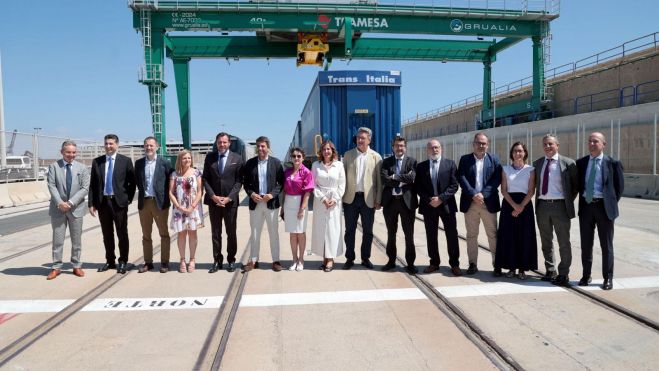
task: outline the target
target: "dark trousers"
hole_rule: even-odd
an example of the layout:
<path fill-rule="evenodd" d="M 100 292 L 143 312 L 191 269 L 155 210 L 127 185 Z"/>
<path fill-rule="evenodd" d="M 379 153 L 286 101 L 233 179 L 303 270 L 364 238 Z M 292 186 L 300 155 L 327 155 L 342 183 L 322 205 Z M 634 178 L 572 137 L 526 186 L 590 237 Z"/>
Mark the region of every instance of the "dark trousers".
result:
<path fill-rule="evenodd" d="M 119 263 L 127 263 L 129 252 L 129 241 L 127 223 L 127 207 L 120 207 L 114 198 L 108 198 L 104 197 L 102 202 L 98 209 L 98 213 L 101 226 L 105 251 L 106 262 L 114 264 L 116 259 L 115 250 L 114 230 L 116 227 L 120 255 L 118 259 Z"/>
<path fill-rule="evenodd" d="M 396 238 L 398 227 L 399 215 L 401 222 L 405 238 L 405 258 L 408 266 L 413 266 L 416 258 L 416 252 L 413 237 L 414 233 L 415 211 L 408 208 L 405 203 L 402 197 L 392 197 L 388 205 L 383 208 L 383 213 L 388 233 L 386 248 L 386 253 L 389 259 L 389 263 L 394 263 L 397 255 Z"/>
<path fill-rule="evenodd" d="M 227 262 L 231 263 L 236 261 L 237 245 L 237 238 L 236 233 L 237 225 L 237 207 L 220 207 L 213 205 L 209 205 L 209 216 L 211 223 L 213 254 L 214 261 L 219 262 L 223 262 L 223 256 L 221 252 L 222 234 L 222 223 L 224 222 L 226 234 L 227 234 Z"/>
<path fill-rule="evenodd" d="M 602 254 L 602 275 L 604 279 L 613 278 L 614 258 L 613 246 L 614 226 L 614 221 L 610 220 L 606 214 L 603 201 L 586 204 L 586 205 L 580 212 L 579 218 L 580 224 L 581 250 L 582 249 L 581 255 L 583 270 L 583 276 L 587 277 L 591 276 L 591 272 L 593 256 L 594 232 L 596 226 L 597 228 Z"/>
<path fill-rule="evenodd" d="M 355 234 L 357 226 L 358 218 L 361 217 L 362 225 L 362 229 L 361 260 L 370 259 L 371 253 L 371 248 L 373 237 L 373 228 L 375 209 L 367 206 L 365 202 L 363 193 L 357 193 L 351 204 L 343 203 L 345 223 L 345 234 L 344 239 L 346 246 L 346 251 L 345 256 L 348 261 L 355 261 Z"/>
<path fill-rule="evenodd" d="M 438 221 L 441 218 L 446 238 L 450 267 L 459 267 L 459 262 L 460 252 L 459 248 L 457 226 L 456 217 L 456 213 L 444 210 L 447 209 L 441 205 L 428 211 L 424 215 L 424 222 L 426 234 L 428 254 L 430 259 L 430 265 L 439 266 L 441 261 L 438 248 Z"/>

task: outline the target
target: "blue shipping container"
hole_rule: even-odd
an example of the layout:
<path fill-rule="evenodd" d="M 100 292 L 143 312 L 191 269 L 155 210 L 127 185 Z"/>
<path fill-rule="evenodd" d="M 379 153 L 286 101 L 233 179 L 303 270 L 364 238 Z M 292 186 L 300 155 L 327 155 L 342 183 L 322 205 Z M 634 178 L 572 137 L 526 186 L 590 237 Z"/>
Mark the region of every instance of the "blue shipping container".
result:
<path fill-rule="evenodd" d="M 391 140 L 401 131 L 400 100 L 401 75 L 399 71 L 320 71 L 301 114 L 301 120 L 294 135 L 293 144 L 304 149 L 308 156 L 315 156 L 314 137 L 319 135 L 334 142 L 340 155 L 355 146 L 352 140 L 359 127 L 369 127 L 373 132 L 370 147 L 384 156 L 391 153 Z"/>

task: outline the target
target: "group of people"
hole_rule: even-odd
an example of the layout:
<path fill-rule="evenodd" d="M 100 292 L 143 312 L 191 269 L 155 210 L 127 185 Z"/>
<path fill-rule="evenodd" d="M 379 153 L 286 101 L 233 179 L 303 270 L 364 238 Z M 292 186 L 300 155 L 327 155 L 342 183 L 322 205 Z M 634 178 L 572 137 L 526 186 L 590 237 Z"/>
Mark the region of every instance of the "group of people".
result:
<path fill-rule="evenodd" d="M 222 225 L 226 233 L 226 271 L 236 271 L 238 194 L 243 188 L 249 198 L 250 242 L 249 260 L 243 267 L 245 272 L 258 268 L 263 224 L 267 224 L 273 271 L 281 272 L 278 219 L 283 219 L 285 232 L 289 233 L 292 257 L 291 271 L 303 271 L 309 199 L 313 192 L 312 252 L 323 257 L 322 270 L 332 272 L 335 258 L 345 253 L 344 270 L 352 269 L 356 261 L 355 238 L 359 218 L 362 226 L 360 253 L 361 266 L 374 269 L 370 259 L 375 211 L 382 208 L 387 230 L 385 271 L 394 269 L 397 255 L 396 239 L 399 220 L 404 234 L 406 271 L 416 275 L 416 250 L 413 239 L 416 208 L 423 215 L 429 261 L 424 273 L 439 271 L 438 227 L 440 218 L 445 233 L 451 274 L 461 276 L 456 213 L 464 212 L 468 260 L 467 275 L 478 273 L 478 230 L 483 221 L 496 277 L 503 275 L 525 279 L 527 270 L 537 269 L 536 221 L 539 230 L 546 271 L 544 279 L 561 286 L 568 286 L 571 261 L 570 224 L 575 215 L 574 200 L 578 194 L 583 273 L 579 285 L 590 284 L 594 231 L 597 226 L 602 252 L 603 289 L 611 289 L 613 274 L 613 227 L 624 186 L 623 170 L 620 162 L 604 154 L 606 139 L 602 133 L 594 132 L 588 138 L 589 155 L 576 161 L 558 154 L 560 145 L 556 135 L 548 134 L 543 137 L 544 156 L 529 165 L 527 145 L 517 141 L 510 149 L 510 165 L 502 166 L 498 158 L 488 152 L 489 138 L 481 131 L 474 136 L 472 153 L 462 156 L 458 164 L 442 155 L 442 145 L 436 138 L 427 142 L 427 160 L 419 163 L 407 154 L 406 139 L 397 135 L 392 142 L 393 155 L 384 159 L 370 147 L 372 131 L 362 126 L 355 136 L 356 147 L 346 152 L 341 160 L 332 141 L 323 141 L 310 170 L 303 163 L 306 154 L 300 147 L 289 150 L 292 166 L 285 171 L 280 160 L 271 155 L 269 138 L 262 136 L 256 139 L 256 156 L 244 162 L 242 156 L 230 151 L 231 137 L 223 132 L 216 136 L 216 150 L 206 155 L 202 173 L 193 166 L 191 152 L 179 152 L 175 167 L 157 154 L 158 144 L 154 137 L 144 139 L 145 156 L 133 165 L 130 159 L 117 153 L 118 137 L 110 133 L 104 140 L 106 154 L 93 160 L 91 171 L 75 160 L 76 144 L 68 140 L 62 144 L 62 159 L 51 165 L 48 177 L 51 200 L 50 212 L 53 229 L 53 265 L 48 280 L 56 277 L 61 273 L 63 240 L 68 223 L 71 234 L 73 274 L 84 277 L 80 260 L 82 223 L 85 195 L 92 217 L 98 212 L 106 254 L 106 262 L 98 271 L 116 269 L 118 273 L 126 273 L 128 258 L 127 210 L 137 188 L 144 261 L 138 273 L 154 270 L 152 230 L 154 220 L 159 232 L 161 245 L 160 273 L 169 271 L 170 245 L 168 228 L 176 230 L 180 259 L 179 272 L 195 271 L 196 230 L 204 225 L 202 202 L 208 206 L 212 237 L 213 259 L 209 274 L 223 269 Z M 555 265 L 553 244 L 554 230 L 558 240 L 560 263 Z M 115 255 L 114 228 L 119 241 L 119 259 Z M 461 191 L 459 209 L 454 196 L 460 187 Z M 186 241 L 191 255 L 186 262 Z M 500 204 L 499 187 L 504 198 Z"/>

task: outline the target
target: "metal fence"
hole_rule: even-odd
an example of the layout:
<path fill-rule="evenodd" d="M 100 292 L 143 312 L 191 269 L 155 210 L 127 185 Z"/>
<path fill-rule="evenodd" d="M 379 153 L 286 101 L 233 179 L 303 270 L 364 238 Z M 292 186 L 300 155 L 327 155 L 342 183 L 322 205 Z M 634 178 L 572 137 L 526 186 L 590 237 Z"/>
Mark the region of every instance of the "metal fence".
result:
<path fill-rule="evenodd" d="M 606 154 L 621 160 L 626 173 L 657 175 L 658 147 L 657 127 L 659 114 L 659 102 L 642 105 L 589 113 L 490 129 L 482 130 L 490 139 L 489 152 L 498 155 L 503 163 L 509 163 L 509 147 L 516 141 L 522 141 L 527 145 L 529 152 L 529 162 L 543 156 L 542 137 L 548 133 L 556 134 L 560 142 L 560 154 L 576 159 L 588 154 L 587 140 L 590 132 L 601 131 L 607 138 Z M 461 156 L 472 152 L 472 142 L 475 131 L 438 137 L 444 148 L 444 155 L 457 161 Z M 421 160 L 426 158 L 426 139 L 410 141 L 408 145 L 409 154 Z"/>

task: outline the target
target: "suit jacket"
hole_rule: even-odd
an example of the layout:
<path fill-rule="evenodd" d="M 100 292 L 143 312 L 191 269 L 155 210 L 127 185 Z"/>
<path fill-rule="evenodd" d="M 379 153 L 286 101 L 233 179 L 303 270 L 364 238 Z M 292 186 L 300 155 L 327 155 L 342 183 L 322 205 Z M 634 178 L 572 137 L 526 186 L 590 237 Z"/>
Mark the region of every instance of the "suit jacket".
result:
<path fill-rule="evenodd" d="M 563 156 L 559 154 L 559 163 L 561 171 L 561 179 L 566 207 L 569 218 L 574 218 L 575 216 L 574 201 L 578 192 L 578 172 L 575 161 L 570 158 Z M 545 155 L 534 162 L 536 184 L 535 201 L 537 205 L 541 193 L 542 177 L 543 166 L 545 161 Z M 536 207 L 536 215 L 540 209 Z"/>
<path fill-rule="evenodd" d="M 49 216 L 56 217 L 65 215 L 59 211 L 58 206 L 61 202 L 69 201 L 73 206 L 68 212 L 77 218 L 85 216 L 86 207 L 84 204 L 85 198 L 89 190 L 90 179 L 89 178 L 89 172 L 86 166 L 79 162 L 74 160 L 71 165 L 72 183 L 70 193 L 70 198 L 67 199 L 66 184 L 66 171 L 64 159 L 60 159 L 49 166 L 47 181 L 49 191 L 51 196 L 49 208 Z"/>
<path fill-rule="evenodd" d="M 491 214 L 500 211 L 500 202 L 498 188 L 501 182 L 501 175 L 502 169 L 497 156 L 486 153 L 484 157 L 483 172 L 484 177 L 483 186 L 481 192 L 484 198 L 486 207 Z M 460 212 L 467 212 L 472 202 L 472 197 L 478 193 L 475 189 L 476 181 L 476 161 L 473 153 L 461 156 L 458 169 L 458 180 L 462 189 L 460 200 Z"/>
<path fill-rule="evenodd" d="M 155 200 L 158 208 L 162 210 L 169 208 L 171 204 L 169 197 L 169 177 L 174 170 L 170 162 L 162 156 L 157 156 L 153 178 L 153 187 Z M 142 210 L 144 206 L 144 199 L 147 185 L 146 184 L 145 170 L 146 162 L 146 157 L 138 159 L 135 163 L 135 173 L 136 183 L 138 190 L 138 209 Z"/>
<path fill-rule="evenodd" d="M 123 207 L 127 207 L 133 200 L 136 188 L 134 168 L 131 159 L 121 154 L 117 154 L 114 164 L 112 182 L 115 199 L 118 206 Z M 97 210 L 103 201 L 103 193 L 105 185 L 105 174 L 106 154 L 93 159 L 91 171 L 88 206 L 94 206 Z"/>
<path fill-rule="evenodd" d="M 228 151 L 225 161 L 224 169 L 222 174 L 220 174 L 218 161 L 220 152 L 214 151 L 207 154 L 205 158 L 202 178 L 203 180 L 206 193 L 204 197 L 204 203 L 207 205 L 216 205 L 212 198 L 214 196 L 228 197 L 232 200 L 228 207 L 238 207 L 239 203 L 239 193 L 242 186 L 242 174 L 244 163 L 242 157 L 238 154 Z"/>
<path fill-rule="evenodd" d="M 381 156 L 376 152 L 369 148 L 367 152 L 365 163 L 364 186 L 364 192 L 365 202 L 368 207 L 373 208 L 377 202 L 380 205 L 382 197 L 382 189 L 380 173 L 380 169 L 382 162 Z M 343 198 L 343 202 L 349 204 L 354 201 L 356 190 L 356 173 L 358 152 L 357 148 L 348 151 L 344 154 L 343 161 L 346 177 L 346 189 Z"/>
<path fill-rule="evenodd" d="M 437 187 L 438 197 L 442 200 L 442 204 L 437 208 L 441 208 L 443 212 L 447 213 L 451 212 L 455 214 L 458 210 L 455 195 L 458 189 L 457 168 L 454 161 L 446 158 L 441 158 L 438 171 L 438 183 Z M 430 200 L 434 195 L 430 165 L 430 161 L 426 160 L 418 164 L 416 170 L 416 177 L 414 185 L 419 197 L 419 213 L 424 214 L 435 209 L 430 205 Z"/>
<path fill-rule="evenodd" d="M 394 188 L 398 186 L 401 182 L 406 184 L 401 187 L 402 194 L 404 202 L 408 209 L 415 210 L 418 206 L 418 201 L 414 186 L 414 182 L 416 174 L 416 159 L 405 154 L 401 163 L 401 168 L 399 173 L 398 180 L 390 179 L 389 176 L 396 174 L 396 156 L 391 156 L 383 160 L 380 171 L 381 177 L 381 183 L 383 186 L 381 201 L 382 206 L 386 207 L 392 199 L 392 192 Z"/>
<path fill-rule="evenodd" d="M 267 209 L 275 209 L 280 207 L 280 202 L 279 197 L 283 188 L 284 180 L 284 171 L 280 161 L 276 158 L 272 156 L 269 156 L 267 171 L 267 193 L 271 194 L 274 198 L 267 202 Z M 256 202 L 251 199 L 252 192 L 259 194 L 258 158 L 259 157 L 253 157 L 246 162 L 243 168 L 243 186 L 249 198 L 249 209 L 254 210 L 256 206 Z"/>
<path fill-rule="evenodd" d="M 602 161 L 601 168 L 602 174 L 603 200 L 607 217 L 611 220 L 616 219 L 619 215 L 618 202 L 622 195 L 624 188 L 624 177 L 622 164 L 618 161 L 608 156 L 604 155 Z M 587 204 L 584 195 L 586 189 L 587 177 L 586 173 L 588 164 L 590 160 L 590 156 L 586 156 L 576 161 L 578 170 L 579 188 L 579 214 Z"/>

